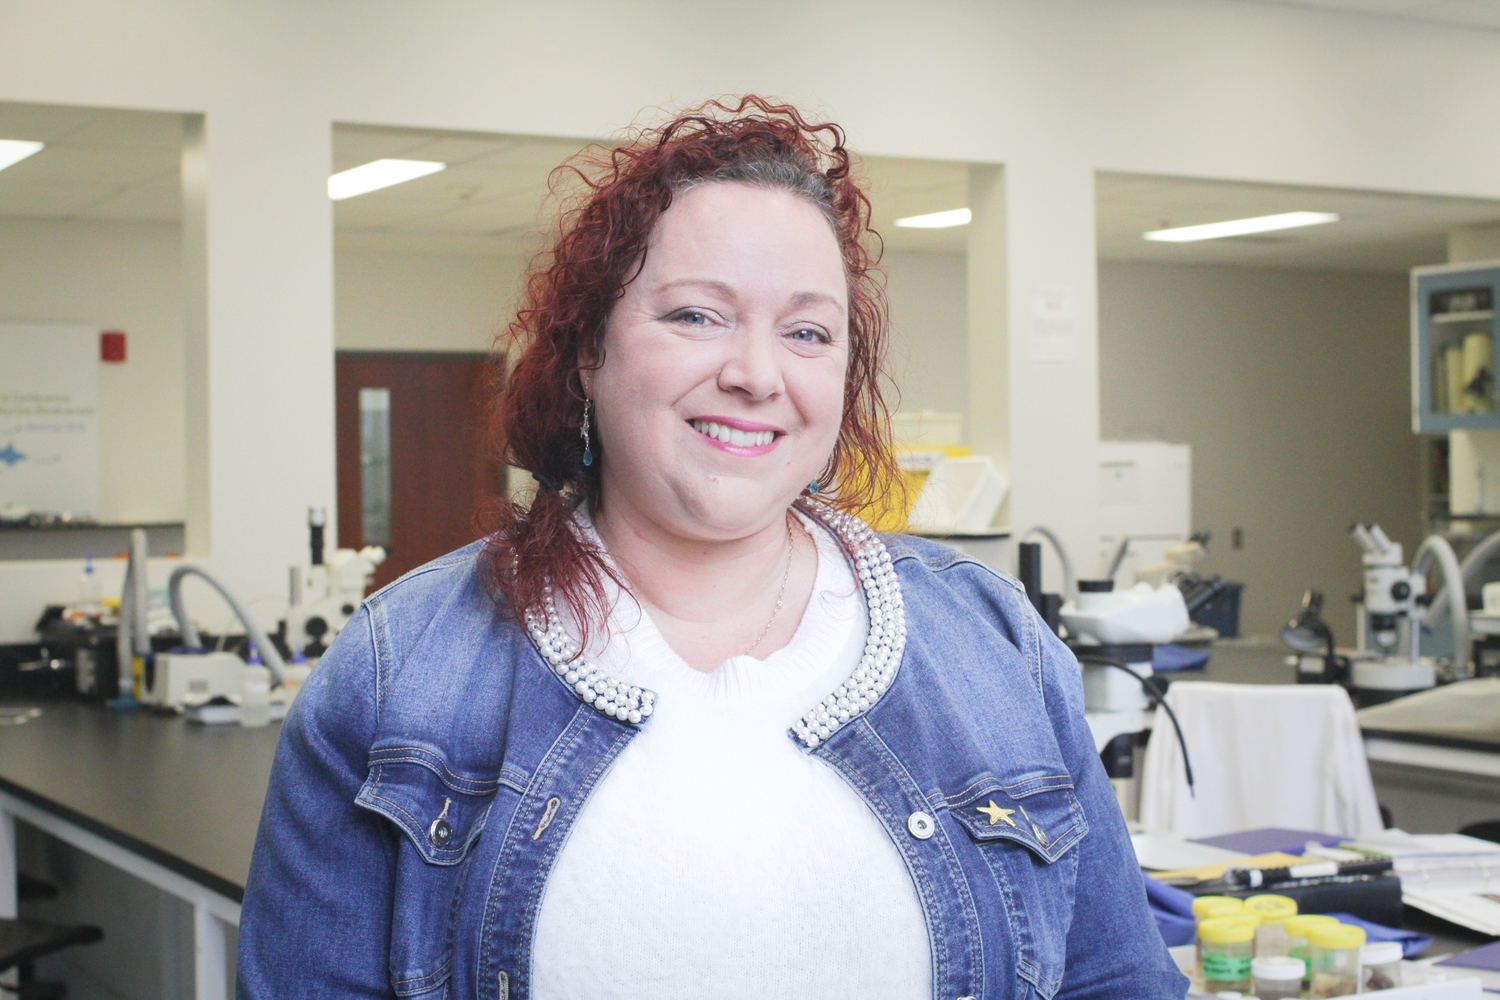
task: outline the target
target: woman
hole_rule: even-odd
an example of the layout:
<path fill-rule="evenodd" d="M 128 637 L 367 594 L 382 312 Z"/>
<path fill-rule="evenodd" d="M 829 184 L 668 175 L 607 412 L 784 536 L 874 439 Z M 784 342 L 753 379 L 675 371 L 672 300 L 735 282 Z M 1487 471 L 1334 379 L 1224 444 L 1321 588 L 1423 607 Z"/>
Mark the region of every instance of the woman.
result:
<path fill-rule="evenodd" d="M 835 126 L 807 124 L 795 110 L 748 97 L 733 108 L 714 103 L 636 138 L 580 172 L 588 185 L 530 286 L 513 331 L 521 347 L 496 415 L 508 462 L 532 471 L 539 487 L 530 509 L 504 508 L 492 537 L 419 569 L 370 598 L 330 651 L 287 718 L 247 889 L 239 965 L 244 997 L 698 998 L 703 997 L 1180 997 L 1184 990 L 1149 915 L 1122 820 L 1082 716 L 1079 670 L 1066 649 L 1041 626 L 1015 581 L 935 543 L 873 533 L 853 515 L 893 476 L 879 383 L 885 315 L 869 249 L 868 209 Z"/>

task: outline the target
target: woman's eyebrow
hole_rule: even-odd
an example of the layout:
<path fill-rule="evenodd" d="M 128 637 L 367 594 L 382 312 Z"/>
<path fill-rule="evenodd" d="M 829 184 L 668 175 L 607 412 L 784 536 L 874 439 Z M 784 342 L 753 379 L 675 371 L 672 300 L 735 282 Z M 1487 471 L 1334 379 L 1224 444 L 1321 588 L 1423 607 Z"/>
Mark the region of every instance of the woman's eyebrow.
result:
<path fill-rule="evenodd" d="M 657 293 L 668 291 L 678 287 L 691 286 L 705 287 L 714 291 L 726 298 L 735 298 L 734 289 L 727 283 L 711 279 L 691 278 L 682 278 L 666 282 L 656 288 Z"/>

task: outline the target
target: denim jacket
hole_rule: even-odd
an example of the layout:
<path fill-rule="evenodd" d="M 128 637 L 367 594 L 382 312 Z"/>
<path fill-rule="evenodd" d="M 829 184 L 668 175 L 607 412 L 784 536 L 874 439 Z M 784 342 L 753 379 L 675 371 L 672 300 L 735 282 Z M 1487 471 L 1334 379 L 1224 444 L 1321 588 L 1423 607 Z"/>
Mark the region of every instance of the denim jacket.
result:
<path fill-rule="evenodd" d="M 585 705 L 543 660 L 522 626 L 499 614 L 485 588 L 477 543 L 414 571 L 368 599 L 325 656 L 284 723 L 245 897 L 239 943 L 239 995 L 247 1000 L 379 997 L 522 999 L 531 996 L 534 931 L 547 877 L 589 795 L 640 727 Z M 1084 721 L 1080 670 L 1065 646 L 1042 626 L 1017 581 L 939 544 L 903 536 L 885 536 L 906 607 L 907 644 L 895 679 L 877 702 L 811 750 L 862 795 L 905 859 L 928 923 L 934 998 L 1182 998 L 1186 989 L 1151 918 L 1124 822 Z"/>

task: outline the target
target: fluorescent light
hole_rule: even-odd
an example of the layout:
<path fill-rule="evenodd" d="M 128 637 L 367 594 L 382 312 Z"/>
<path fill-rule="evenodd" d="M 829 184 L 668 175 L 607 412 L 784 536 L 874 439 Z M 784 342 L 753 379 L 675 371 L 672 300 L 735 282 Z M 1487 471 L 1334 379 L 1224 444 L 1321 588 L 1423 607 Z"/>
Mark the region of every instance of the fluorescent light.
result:
<path fill-rule="evenodd" d="M 1340 218 L 1339 214 L 1331 213 L 1299 211 L 1198 225 L 1162 229 L 1145 233 L 1144 238 L 1148 240 L 1171 242 L 1188 242 L 1260 233 L 1337 222 Z"/>
<path fill-rule="evenodd" d="M 0 171 L 40 151 L 44 147 L 44 143 L 35 141 L 11 140 L 0 139 Z"/>
<path fill-rule="evenodd" d="M 328 181 L 328 196 L 334 200 L 341 200 L 409 181 L 441 171 L 447 166 L 443 162 L 394 159 L 381 159 L 331 175 Z"/>
<path fill-rule="evenodd" d="M 933 229 L 954 227 L 969 224 L 973 218 L 969 208 L 958 209 L 895 219 L 895 225 L 899 227 L 912 228 Z"/>

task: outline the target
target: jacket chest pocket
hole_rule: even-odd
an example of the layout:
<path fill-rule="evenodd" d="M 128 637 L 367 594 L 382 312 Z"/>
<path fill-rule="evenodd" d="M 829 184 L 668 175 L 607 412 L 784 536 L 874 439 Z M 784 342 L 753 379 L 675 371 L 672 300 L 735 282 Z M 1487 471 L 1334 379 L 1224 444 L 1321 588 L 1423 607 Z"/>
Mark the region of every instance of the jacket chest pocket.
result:
<path fill-rule="evenodd" d="M 375 751 L 371 756 L 369 775 L 356 797 L 356 804 L 388 819 L 402 835 L 398 843 L 391 914 L 390 978 L 396 996 L 444 997 L 452 969 L 454 928 L 468 874 L 471 849 L 482 831 L 498 787 L 498 780 L 453 772 L 441 756 L 426 749 L 403 747 Z"/>
<path fill-rule="evenodd" d="M 1074 792 L 1070 776 L 1051 775 L 1006 781 L 987 774 L 959 795 L 948 798 L 954 816 L 969 834 L 993 876 L 1007 912 L 1017 957 L 1017 972 L 1045 1000 L 1050 1000 L 1061 984 L 1066 962 L 1067 939 L 1074 902 L 1078 859 L 1074 848 L 1087 831 L 1087 824 Z"/>

